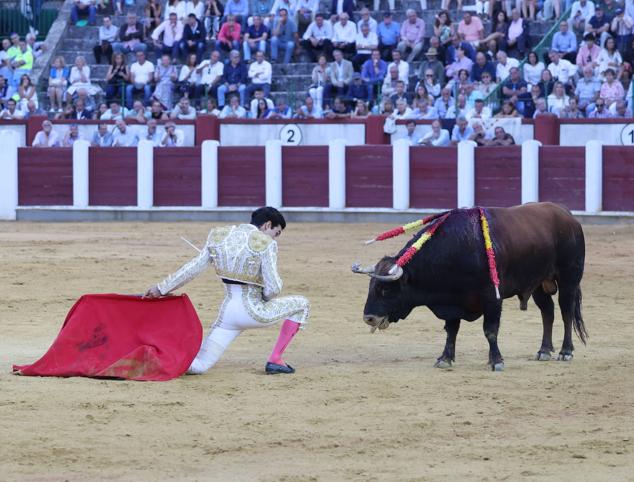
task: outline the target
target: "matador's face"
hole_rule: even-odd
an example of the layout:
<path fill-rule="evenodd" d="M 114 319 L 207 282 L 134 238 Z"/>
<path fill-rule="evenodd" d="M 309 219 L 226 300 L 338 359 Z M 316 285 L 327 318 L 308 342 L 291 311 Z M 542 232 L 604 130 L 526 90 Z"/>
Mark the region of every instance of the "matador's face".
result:
<path fill-rule="evenodd" d="M 270 236 L 272 239 L 277 240 L 281 234 L 282 230 L 281 226 L 272 226 L 272 225 L 271 221 L 268 221 L 258 228 L 260 229 L 259 230 L 265 234 Z"/>

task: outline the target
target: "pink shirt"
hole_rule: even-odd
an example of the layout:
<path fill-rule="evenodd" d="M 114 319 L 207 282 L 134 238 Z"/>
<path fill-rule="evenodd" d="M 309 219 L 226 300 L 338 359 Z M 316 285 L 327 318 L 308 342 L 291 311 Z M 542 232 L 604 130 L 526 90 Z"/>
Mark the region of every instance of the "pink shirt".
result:
<path fill-rule="evenodd" d="M 522 34 L 523 30 L 523 22 L 521 18 L 517 20 L 511 20 L 509 27 L 508 34 L 508 38 L 512 41 L 516 39 Z"/>
<path fill-rule="evenodd" d="M 600 90 L 600 97 L 604 99 L 607 105 L 610 105 L 617 100 L 623 99 L 625 95 L 624 89 L 621 83 L 616 80 L 612 82 L 612 85 L 609 85 L 608 82 L 604 82 Z"/>
<path fill-rule="evenodd" d="M 459 24 L 458 33 L 463 36 L 465 41 L 472 42 L 480 40 L 480 36 L 479 32 L 484 29 L 480 19 L 476 16 L 471 16 L 471 22 L 467 25 L 463 19 Z"/>

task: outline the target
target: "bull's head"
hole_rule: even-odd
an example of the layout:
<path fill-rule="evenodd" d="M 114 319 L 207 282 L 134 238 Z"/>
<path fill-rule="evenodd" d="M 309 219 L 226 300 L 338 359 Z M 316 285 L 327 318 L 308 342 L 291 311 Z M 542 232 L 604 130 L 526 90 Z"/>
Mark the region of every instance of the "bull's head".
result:
<path fill-rule="evenodd" d="M 373 332 L 377 328 L 382 330 L 387 328 L 390 324 L 408 316 L 414 307 L 408 281 L 408 273 L 395 263 L 396 259 L 392 257 L 385 257 L 374 266 L 363 268 L 359 264 L 352 265 L 352 272 L 359 274 L 365 274 L 371 277 L 368 295 L 364 309 L 364 321 L 373 328 Z"/>

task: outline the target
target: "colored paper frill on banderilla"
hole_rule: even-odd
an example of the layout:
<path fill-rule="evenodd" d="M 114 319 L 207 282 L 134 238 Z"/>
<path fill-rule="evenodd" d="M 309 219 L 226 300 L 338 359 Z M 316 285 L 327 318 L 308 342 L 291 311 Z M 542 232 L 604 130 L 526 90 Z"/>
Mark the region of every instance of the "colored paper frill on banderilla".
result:
<path fill-rule="evenodd" d="M 184 295 L 152 299 L 142 299 L 141 297 L 111 294 L 92 294 L 82 296 L 70 310 L 58 336 L 44 356 L 31 365 L 14 365 L 13 370 L 23 376 L 50 376 L 69 377 L 76 376 L 153 381 L 163 381 L 178 377 L 186 372 L 201 346 L 202 336 L 202 326 L 195 310 L 188 297 Z"/>

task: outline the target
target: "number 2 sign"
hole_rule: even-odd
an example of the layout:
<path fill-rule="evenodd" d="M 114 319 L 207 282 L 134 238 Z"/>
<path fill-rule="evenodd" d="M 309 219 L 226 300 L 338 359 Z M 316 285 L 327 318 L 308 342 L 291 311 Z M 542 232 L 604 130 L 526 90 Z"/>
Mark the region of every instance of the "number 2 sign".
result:
<path fill-rule="evenodd" d="M 280 132 L 280 139 L 283 145 L 297 145 L 301 144 L 302 138 L 302 132 L 300 128 L 297 124 L 288 124 L 283 126 Z"/>

